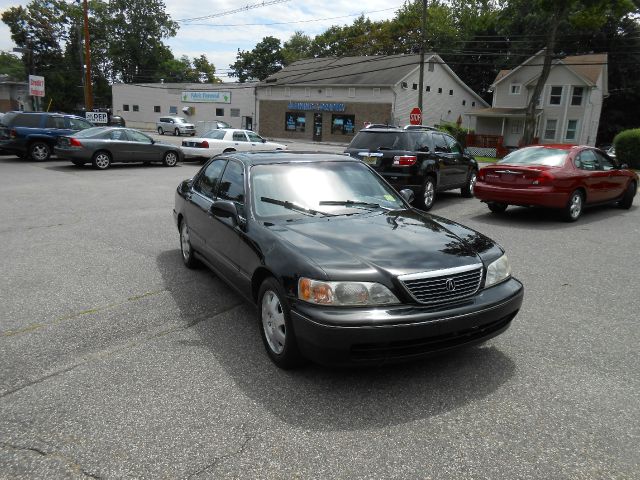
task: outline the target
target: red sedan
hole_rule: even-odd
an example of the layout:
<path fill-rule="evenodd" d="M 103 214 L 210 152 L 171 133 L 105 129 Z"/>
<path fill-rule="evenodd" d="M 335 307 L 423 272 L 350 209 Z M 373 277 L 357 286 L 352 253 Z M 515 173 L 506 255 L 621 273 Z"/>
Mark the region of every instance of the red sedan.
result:
<path fill-rule="evenodd" d="M 635 172 L 628 170 L 626 165 L 621 165 L 601 151 L 589 146 L 545 145 L 522 148 L 511 153 L 495 164 L 483 168 L 479 171 L 474 189 L 474 195 L 487 204 L 491 211 L 497 213 L 504 212 L 509 205 L 528 206 L 538 206 L 562 209 L 565 221 L 576 221 L 580 216 L 584 207 L 615 202 L 622 208 L 629 209 L 637 192 L 638 176 Z"/>

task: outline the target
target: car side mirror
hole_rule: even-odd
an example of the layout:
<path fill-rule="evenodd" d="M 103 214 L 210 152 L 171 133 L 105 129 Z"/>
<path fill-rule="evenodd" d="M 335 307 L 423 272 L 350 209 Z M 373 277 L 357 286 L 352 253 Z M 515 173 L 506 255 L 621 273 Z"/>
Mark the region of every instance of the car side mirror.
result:
<path fill-rule="evenodd" d="M 262 143 L 266 143 L 266 139 L 262 138 Z"/>
<path fill-rule="evenodd" d="M 414 201 L 415 197 L 414 192 L 410 189 L 404 189 L 399 192 L 401 196 L 407 203 L 411 203 Z"/>
<path fill-rule="evenodd" d="M 226 200 L 215 200 L 212 204 L 209 210 L 209 214 L 215 217 L 232 219 L 236 225 L 238 222 L 238 213 L 235 205 L 233 202 Z"/>

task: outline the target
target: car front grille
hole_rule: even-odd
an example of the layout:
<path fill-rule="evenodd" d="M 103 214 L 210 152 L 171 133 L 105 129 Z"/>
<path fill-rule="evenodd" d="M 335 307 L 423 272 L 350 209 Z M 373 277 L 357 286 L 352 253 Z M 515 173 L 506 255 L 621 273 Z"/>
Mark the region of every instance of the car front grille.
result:
<path fill-rule="evenodd" d="M 478 291 L 482 278 L 483 268 L 481 263 L 473 265 L 429 272 L 404 275 L 398 277 L 412 297 L 420 303 L 427 305 L 435 305 L 455 302 L 473 295 Z"/>

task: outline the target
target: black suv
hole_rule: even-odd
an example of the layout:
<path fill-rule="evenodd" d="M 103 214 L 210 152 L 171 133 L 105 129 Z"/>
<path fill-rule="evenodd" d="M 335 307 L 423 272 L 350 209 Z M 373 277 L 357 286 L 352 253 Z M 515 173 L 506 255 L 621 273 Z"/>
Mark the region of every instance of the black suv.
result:
<path fill-rule="evenodd" d="M 80 117 L 66 114 L 42 112 L 8 112 L 0 120 L 0 149 L 16 155 L 21 158 L 30 158 L 37 161 L 44 161 L 49 159 L 58 137 L 70 135 L 78 131 L 93 127 L 91 123 Z"/>
<path fill-rule="evenodd" d="M 345 151 L 350 156 L 361 159 L 379 173 L 397 190 L 410 188 L 416 196 L 416 205 L 426 210 L 432 207 L 436 192 L 460 188 L 463 197 L 472 197 L 478 166 L 476 160 L 470 155 L 466 154 L 460 144 L 451 136 L 443 132 L 432 130 L 421 130 L 393 128 L 368 128 L 360 131 L 353 139 Z"/>

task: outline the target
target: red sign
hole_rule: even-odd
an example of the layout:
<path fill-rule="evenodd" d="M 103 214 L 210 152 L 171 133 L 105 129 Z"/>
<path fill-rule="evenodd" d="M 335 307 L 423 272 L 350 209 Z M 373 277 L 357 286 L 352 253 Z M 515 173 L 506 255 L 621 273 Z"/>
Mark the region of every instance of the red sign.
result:
<path fill-rule="evenodd" d="M 420 108 L 416 107 L 411 110 L 410 115 L 410 124 L 413 125 L 421 125 L 422 123 L 422 117 Z"/>

